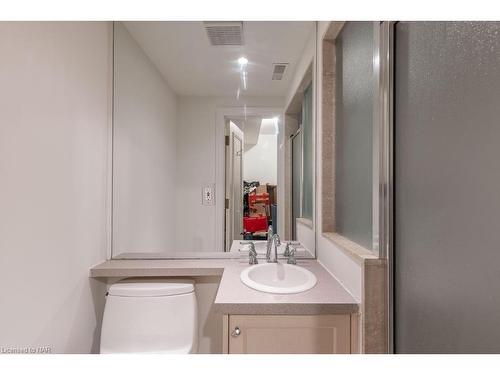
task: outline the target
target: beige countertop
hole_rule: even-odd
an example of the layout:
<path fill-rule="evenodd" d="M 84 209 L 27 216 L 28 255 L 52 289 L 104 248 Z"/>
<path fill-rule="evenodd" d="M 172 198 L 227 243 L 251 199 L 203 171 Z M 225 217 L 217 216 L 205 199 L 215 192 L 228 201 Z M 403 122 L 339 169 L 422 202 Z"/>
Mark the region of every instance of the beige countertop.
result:
<path fill-rule="evenodd" d="M 250 288 L 240 281 L 240 274 L 249 264 L 234 260 L 225 268 L 213 307 L 225 314 L 321 314 L 354 313 L 358 311 L 358 304 L 349 292 L 322 266 L 315 260 L 304 260 L 297 260 L 297 264 L 313 272 L 317 278 L 317 284 L 310 290 L 295 294 L 274 294 L 261 292 Z"/>
<path fill-rule="evenodd" d="M 273 294 L 256 291 L 243 284 L 240 280 L 240 272 L 249 265 L 245 259 L 176 259 L 172 260 L 158 259 L 125 260 L 121 259 L 107 261 L 95 266 L 90 269 L 90 277 L 105 277 L 109 278 L 128 277 L 209 276 L 217 275 L 222 277 L 214 303 L 214 310 L 224 314 L 350 314 L 358 311 L 358 303 L 352 296 L 324 267 L 315 260 L 305 259 L 298 259 L 297 264 L 313 272 L 317 278 L 317 284 L 310 290 L 295 294 Z"/>
<path fill-rule="evenodd" d="M 231 259 L 173 259 L 169 260 L 163 259 L 118 259 L 116 260 L 109 260 L 95 266 L 90 269 L 90 277 L 157 277 L 180 276 L 207 276 L 222 275 L 225 267 L 231 262 Z"/>

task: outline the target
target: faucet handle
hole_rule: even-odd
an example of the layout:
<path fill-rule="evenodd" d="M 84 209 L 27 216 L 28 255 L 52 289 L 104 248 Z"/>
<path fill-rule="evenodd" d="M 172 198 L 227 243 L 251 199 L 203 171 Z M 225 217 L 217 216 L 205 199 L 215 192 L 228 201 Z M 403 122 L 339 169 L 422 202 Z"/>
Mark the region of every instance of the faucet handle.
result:
<path fill-rule="evenodd" d="M 249 250 L 249 264 L 252 265 L 258 264 L 257 255 L 257 254 L 254 243 L 250 241 L 249 245 L 250 249 Z"/>
<path fill-rule="evenodd" d="M 250 254 L 249 255 L 249 263 L 250 265 L 254 265 L 258 264 L 258 260 L 256 255 Z"/>
<path fill-rule="evenodd" d="M 257 252 L 256 254 L 255 244 L 253 242 L 249 242 L 248 244 L 249 248 L 249 253 L 251 254 L 255 254 L 256 256 Z"/>
<path fill-rule="evenodd" d="M 290 255 L 290 243 L 287 243 L 285 249 L 283 256 L 284 254 L 284 257 L 289 257 Z"/>
<path fill-rule="evenodd" d="M 292 246 L 290 246 L 291 248 L 291 250 L 289 250 L 289 256 L 288 254 L 287 264 L 297 265 L 296 264 L 297 262 L 295 256 L 296 252 L 296 248 Z"/>

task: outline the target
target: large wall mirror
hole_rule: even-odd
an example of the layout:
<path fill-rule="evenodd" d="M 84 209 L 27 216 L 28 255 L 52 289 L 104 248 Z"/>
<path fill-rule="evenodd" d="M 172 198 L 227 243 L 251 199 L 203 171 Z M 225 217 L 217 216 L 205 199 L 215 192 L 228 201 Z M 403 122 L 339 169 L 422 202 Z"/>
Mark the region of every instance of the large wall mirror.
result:
<path fill-rule="evenodd" d="M 258 252 L 264 251 L 269 231 L 279 234 L 283 243 L 293 241 L 300 256 L 315 256 L 315 188 L 316 22 L 201 22 L 115 22 L 113 28 L 113 141 L 112 258 L 200 258 L 241 256 L 245 241 L 255 241 Z"/>

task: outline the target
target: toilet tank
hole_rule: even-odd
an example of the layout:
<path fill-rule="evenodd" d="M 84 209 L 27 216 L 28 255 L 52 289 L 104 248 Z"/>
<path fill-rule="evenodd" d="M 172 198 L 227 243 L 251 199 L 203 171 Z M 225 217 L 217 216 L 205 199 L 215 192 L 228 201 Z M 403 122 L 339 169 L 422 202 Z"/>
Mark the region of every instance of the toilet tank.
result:
<path fill-rule="evenodd" d="M 100 352 L 105 353 L 196 353 L 197 349 L 198 326 L 197 317 L 197 304 L 193 281 L 189 280 L 169 279 L 126 279 L 111 286 L 107 294 L 102 325 Z"/>

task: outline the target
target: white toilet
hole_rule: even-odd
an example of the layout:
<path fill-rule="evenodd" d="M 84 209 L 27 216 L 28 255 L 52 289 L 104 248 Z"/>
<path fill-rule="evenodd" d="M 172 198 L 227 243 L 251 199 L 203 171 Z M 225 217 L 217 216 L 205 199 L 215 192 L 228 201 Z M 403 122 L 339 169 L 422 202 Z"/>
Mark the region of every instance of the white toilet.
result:
<path fill-rule="evenodd" d="M 168 354 L 197 353 L 198 322 L 197 317 L 197 304 L 193 281 L 174 279 L 126 279 L 112 285 L 109 289 L 105 305 L 101 334 L 100 353 L 153 353 Z"/>

